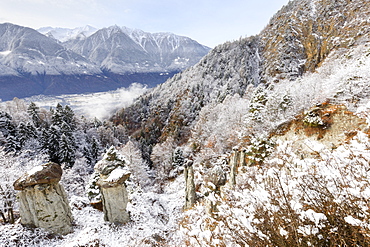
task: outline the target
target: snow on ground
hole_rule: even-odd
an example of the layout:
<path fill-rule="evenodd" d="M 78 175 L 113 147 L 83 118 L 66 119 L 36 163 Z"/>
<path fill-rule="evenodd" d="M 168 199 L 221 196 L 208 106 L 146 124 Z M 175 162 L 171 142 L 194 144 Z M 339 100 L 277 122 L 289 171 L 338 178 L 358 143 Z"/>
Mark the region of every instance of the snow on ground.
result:
<path fill-rule="evenodd" d="M 181 231 L 187 241 L 183 242 L 182 246 L 192 245 L 197 246 L 215 246 L 223 242 L 227 246 L 253 246 L 253 240 L 259 239 L 260 243 L 273 243 L 271 231 L 277 231 L 279 238 L 289 241 L 293 234 L 298 234 L 300 241 L 304 241 L 309 246 L 318 246 L 320 239 L 326 238 L 329 242 L 331 232 L 335 232 L 345 238 L 345 234 L 339 231 L 344 230 L 346 223 L 356 227 L 363 232 L 370 232 L 368 202 L 370 198 L 370 180 L 370 148 L 368 135 L 361 132 L 350 142 L 342 145 L 334 150 L 325 149 L 319 142 L 311 142 L 312 148 L 320 151 L 314 156 L 302 159 L 299 150 L 294 150 L 294 142 L 279 142 L 275 151 L 265 162 L 263 166 L 241 167 L 237 179 L 237 185 L 235 189 L 224 187 L 221 195 L 208 196 L 206 200 L 213 201 L 217 206 L 216 216 L 212 216 L 206 213 L 207 202 L 199 202 L 193 209 L 185 212 L 184 222 L 181 226 Z M 291 224 L 297 224 L 295 230 L 291 229 Z"/>
<path fill-rule="evenodd" d="M 28 229 L 22 226 L 18 223 L 14 225 L 0 225 L 0 247 L 21 247 L 56 246 L 60 247 L 95 246 L 94 244 L 101 244 L 99 246 L 151 246 L 156 242 L 165 242 L 170 241 L 174 246 L 181 242 L 181 238 L 177 235 L 178 222 L 184 201 L 184 177 L 180 176 L 176 180 L 165 186 L 163 193 L 157 193 L 154 187 L 145 192 L 137 188 L 129 196 L 130 201 L 127 209 L 130 213 L 131 222 L 124 225 L 117 225 L 110 223 L 104 221 L 102 212 L 92 208 L 89 204 L 87 197 L 71 196 L 70 203 L 74 220 L 74 232 L 65 236 L 54 236 L 40 229 Z"/>

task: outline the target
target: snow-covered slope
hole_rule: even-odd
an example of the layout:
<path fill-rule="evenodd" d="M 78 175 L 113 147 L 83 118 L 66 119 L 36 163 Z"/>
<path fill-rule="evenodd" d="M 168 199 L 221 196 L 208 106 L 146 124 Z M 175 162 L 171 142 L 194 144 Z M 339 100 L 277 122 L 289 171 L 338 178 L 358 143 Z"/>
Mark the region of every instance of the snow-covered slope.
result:
<path fill-rule="evenodd" d="M 49 27 L 44 27 L 37 29 L 37 31 L 46 36 L 59 40 L 60 42 L 64 42 L 73 39 L 84 39 L 88 37 L 97 31 L 98 29 L 94 27 L 87 25 L 83 27 L 71 28 L 65 28 L 55 27 L 57 28 Z"/>
<path fill-rule="evenodd" d="M 324 62 L 329 53 L 337 49 L 355 46 L 367 43 L 370 38 L 370 24 L 368 20 L 370 13 L 370 3 L 358 0 L 349 2 L 329 0 L 313 1 L 306 0 L 302 1 L 292 1 L 275 15 L 265 29 L 258 35 L 219 45 L 211 51 L 196 65 L 177 75 L 145 95 L 130 107 L 117 114 L 115 121 L 129 123 L 131 133 L 140 133 L 136 131 L 141 128 L 151 128 L 153 120 L 160 121 L 160 131 L 153 131 L 157 134 L 150 139 L 155 143 L 162 134 L 164 137 L 181 134 L 178 142 L 186 141 L 182 137 L 190 137 L 191 126 L 198 117 L 199 112 L 205 105 L 222 102 L 226 97 L 237 94 L 244 97 L 251 97 L 252 86 L 263 85 L 272 87 L 281 80 L 288 78 L 294 81 L 306 73 L 311 72 Z M 310 3 L 315 3 L 315 9 Z M 159 118 L 157 112 L 162 112 Z"/>
<path fill-rule="evenodd" d="M 102 29 L 85 39 L 74 39 L 64 43 L 65 46 L 77 53 L 82 55 L 99 66 L 114 73 L 137 72 L 153 72 L 182 70 L 198 62 L 210 49 L 189 38 L 168 33 L 148 33 L 141 30 L 136 30 L 125 27 L 111 26 L 112 27 Z"/>
<path fill-rule="evenodd" d="M 32 29 L 11 24 L 7 23 L 4 24 L 0 24 L 0 44 L 1 56 L 0 63 L 5 66 L 21 74 L 31 74 L 35 75 L 40 74 L 56 75 L 65 74 L 94 74 L 99 73 L 99 68 L 80 55 L 66 48 L 59 44 L 54 40 L 43 35 Z"/>

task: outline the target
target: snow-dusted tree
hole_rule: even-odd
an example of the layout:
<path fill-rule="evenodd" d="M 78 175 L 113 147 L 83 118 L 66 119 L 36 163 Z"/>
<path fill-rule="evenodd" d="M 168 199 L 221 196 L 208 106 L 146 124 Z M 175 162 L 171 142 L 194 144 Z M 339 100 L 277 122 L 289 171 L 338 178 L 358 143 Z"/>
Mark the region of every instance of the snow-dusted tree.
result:
<path fill-rule="evenodd" d="M 15 154 L 16 153 L 20 151 L 22 147 L 22 144 L 20 140 L 20 136 L 18 132 L 18 130 L 14 124 L 10 122 L 7 126 L 6 132 L 7 132 L 5 147 L 5 150 L 9 153 L 11 152 Z"/>
<path fill-rule="evenodd" d="M 59 150 L 60 132 L 58 127 L 53 125 L 52 125 L 49 130 L 48 133 L 48 142 L 46 143 L 48 152 L 50 159 L 50 161 L 58 163 L 59 161 L 59 156 L 58 154 Z"/>
<path fill-rule="evenodd" d="M 14 131 L 15 127 L 12 121 L 12 117 L 8 113 L 4 112 L 0 112 L 0 130 L 6 138 L 9 134 L 9 133 Z"/>
<path fill-rule="evenodd" d="M 86 192 L 85 188 L 89 180 L 89 178 L 91 174 L 91 169 L 87 164 L 87 160 L 83 157 L 76 157 L 73 167 L 68 168 L 63 170 L 62 182 L 64 187 L 69 195 L 71 196 L 75 196 L 84 197 Z M 67 165 L 68 164 L 65 164 L 65 169 Z"/>
<path fill-rule="evenodd" d="M 32 138 L 36 138 L 37 137 L 37 133 L 35 127 L 29 121 L 26 125 L 24 122 L 21 122 L 18 126 L 18 134 L 20 143 L 22 148 L 26 141 L 27 141 Z"/>
<path fill-rule="evenodd" d="M 10 184 L 6 184 L 4 188 L 0 184 L 0 215 L 3 221 L 4 222 L 13 224 L 14 222 L 14 214 L 13 209 L 15 201 L 15 196 Z"/>
<path fill-rule="evenodd" d="M 174 142 L 172 138 L 168 138 L 165 142 L 155 145 L 152 152 L 151 157 L 150 157 L 153 163 L 153 167 L 156 172 L 157 177 L 155 177 L 159 180 L 167 179 L 170 173 L 173 168 L 172 161 L 172 157 L 173 151 L 175 147 Z"/>
<path fill-rule="evenodd" d="M 112 129 L 108 127 L 104 126 L 101 126 L 97 128 L 97 133 L 99 137 L 100 142 L 103 147 L 107 148 L 112 145 L 118 145 L 119 143 L 119 141 L 114 137 L 114 133 Z"/>
<path fill-rule="evenodd" d="M 7 153 L 14 153 L 14 154 L 18 153 L 21 149 L 21 144 L 17 137 L 17 136 L 12 135 L 8 135 L 8 137 L 6 139 L 5 149 Z"/>
<path fill-rule="evenodd" d="M 74 130 L 76 126 L 75 115 L 72 109 L 67 105 L 64 107 L 63 114 L 63 121 L 68 124 L 72 131 L 73 130 Z"/>
<path fill-rule="evenodd" d="M 198 148 L 208 156 L 216 157 L 230 151 L 240 140 L 241 137 L 245 134 L 247 130 L 245 126 L 244 117 L 248 112 L 248 99 L 242 98 L 238 95 L 227 96 L 222 103 L 216 104 L 208 104 L 207 106 L 203 107 L 199 115 L 199 118 L 192 130 L 192 136 L 191 140 L 193 143 L 194 148 Z"/>
<path fill-rule="evenodd" d="M 42 151 L 46 153 L 48 152 L 49 148 L 49 129 L 45 128 L 43 128 L 41 132 L 41 136 L 39 137 L 40 143 L 40 151 Z"/>
<path fill-rule="evenodd" d="M 91 142 L 91 153 L 92 163 L 95 163 L 97 161 L 100 154 L 100 145 L 96 137 L 94 136 L 93 135 Z"/>
<path fill-rule="evenodd" d="M 3 147 L 0 147 L 0 178 L 1 176 L 0 183 L 0 213 L 2 220 L 6 223 L 14 223 L 13 209 L 15 201 L 15 192 L 12 186 L 13 180 L 15 180 L 15 174 L 20 172 L 19 171 L 13 172 L 16 165 L 15 157 L 11 155 L 7 155 Z"/>
<path fill-rule="evenodd" d="M 270 139 L 265 135 L 261 134 L 263 135 L 257 136 L 252 136 L 251 140 L 251 144 L 247 147 L 246 152 L 247 155 L 250 161 L 250 165 L 262 164 L 265 159 L 270 155 L 273 150 L 275 143 L 274 141 Z"/>
<path fill-rule="evenodd" d="M 261 122 L 263 121 L 263 117 L 262 116 L 266 107 L 266 105 L 268 98 L 267 92 L 265 91 L 264 86 L 258 86 L 255 91 L 252 99 L 249 106 L 249 113 L 250 113 L 249 117 L 253 120 L 257 122 Z"/>
<path fill-rule="evenodd" d="M 16 161 L 16 157 L 12 155 L 7 154 L 5 149 L 2 147 L 0 147 L 0 206 L 0 216 L 5 223 L 14 223 L 14 218 L 13 209 L 15 205 L 15 192 L 12 184 L 15 180 L 18 175 L 19 177 L 19 169 L 18 164 L 20 163 Z"/>
<path fill-rule="evenodd" d="M 177 147 L 174 152 L 173 154 L 172 163 L 173 167 L 180 167 L 184 165 L 184 159 L 183 152 L 182 148 L 178 147 Z"/>
<path fill-rule="evenodd" d="M 56 126 L 61 126 L 64 120 L 63 114 L 64 115 L 63 111 L 63 107 L 62 105 L 58 103 L 54 110 L 52 107 L 50 110 L 50 111 L 52 114 L 52 116 L 51 123 Z"/>
<path fill-rule="evenodd" d="M 68 168 L 71 168 L 74 164 L 76 158 L 75 155 L 75 149 L 74 145 L 68 137 L 64 134 L 62 134 L 60 140 L 59 146 L 58 155 L 59 164 L 66 164 L 64 165 Z"/>
<path fill-rule="evenodd" d="M 143 160 L 142 155 L 140 150 L 134 142 L 130 140 L 120 149 L 119 150 L 120 153 L 126 156 L 127 160 L 128 160 L 128 164 L 127 164 L 129 169 L 132 174 L 130 178 L 132 180 L 138 184 L 142 188 L 143 188 L 151 182 L 150 178 L 149 177 L 149 168 L 146 162 Z"/>
<path fill-rule="evenodd" d="M 42 121 L 39 114 L 40 114 L 40 108 L 33 102 L 31 102 L 28 107 L 27 112 L 30 116 L 33 123 L 36 128 L 40 127 L 42 123 Z"/>

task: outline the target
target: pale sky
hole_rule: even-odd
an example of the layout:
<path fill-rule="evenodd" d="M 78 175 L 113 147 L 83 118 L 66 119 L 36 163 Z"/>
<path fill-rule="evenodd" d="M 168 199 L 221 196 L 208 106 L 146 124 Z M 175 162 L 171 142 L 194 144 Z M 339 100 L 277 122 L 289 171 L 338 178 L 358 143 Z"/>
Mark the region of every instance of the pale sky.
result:
<path fill-rule="evenodd" d="M 204 45 L 212 47 L 225 42 L 235 40 L 247 36 L 258 34 L 267 24 L 272 15 L 290 0 L 1 0 L 0 7 L 0 23 L 8 22 L 37 29 L 46 26 L 71 28 L 89 25 L 99 28 L 115 25 L 141 29 L 147 32 L 169 32 L 189 37 Z"/>

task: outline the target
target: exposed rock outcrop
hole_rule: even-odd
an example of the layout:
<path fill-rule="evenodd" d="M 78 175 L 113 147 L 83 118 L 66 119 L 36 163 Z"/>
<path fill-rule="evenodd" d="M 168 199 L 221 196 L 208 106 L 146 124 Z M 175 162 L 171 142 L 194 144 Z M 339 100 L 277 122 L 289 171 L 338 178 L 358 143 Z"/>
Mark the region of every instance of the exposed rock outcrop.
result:
<path fill-rule="evenodd" d="M 62 174 L 62 169 L 57 163 L 49 163 L 35 167 L 23 175 L 14 183 L 14 188 L 21 191 L 17 193 L 17 198 L 20 204 L 20 209 L 21 223 L 24 225 L 43 228 L 54 233 L 65 234 L 72 232 L 72 215 L 64 188 L 59 184 Z"/>
<path fill-rule="evenodd" d="M 356 136 L 359 131 L 368 132 L 366 119 L 360 117 L 347 109 L 345 106 L 332 104 L 326 102 L 313 107 L 303 114 L 296 116 L 295 119 L 279 126 L 275 132 L 275 136 L 277 140 L 293 142 L 297 153 L 303 158 L 304 157 L 316 156 L 317 154 L 312 148 L 310 143 L 313 141 L 318 141 L 329 149 L 335 149 L 342 144 Z"/>
<path fill-rule="evenodd" d="M 239 151 L 236 149 L 235 151 L 234 149 L 231 155 L 229 164 L 230 168 L 229 181 L 228 181 L 230 186 L 233 187 L 236 185 L 236 176 L 238 171 L 238 167 L 245 165 L 245 151 Z"/>

